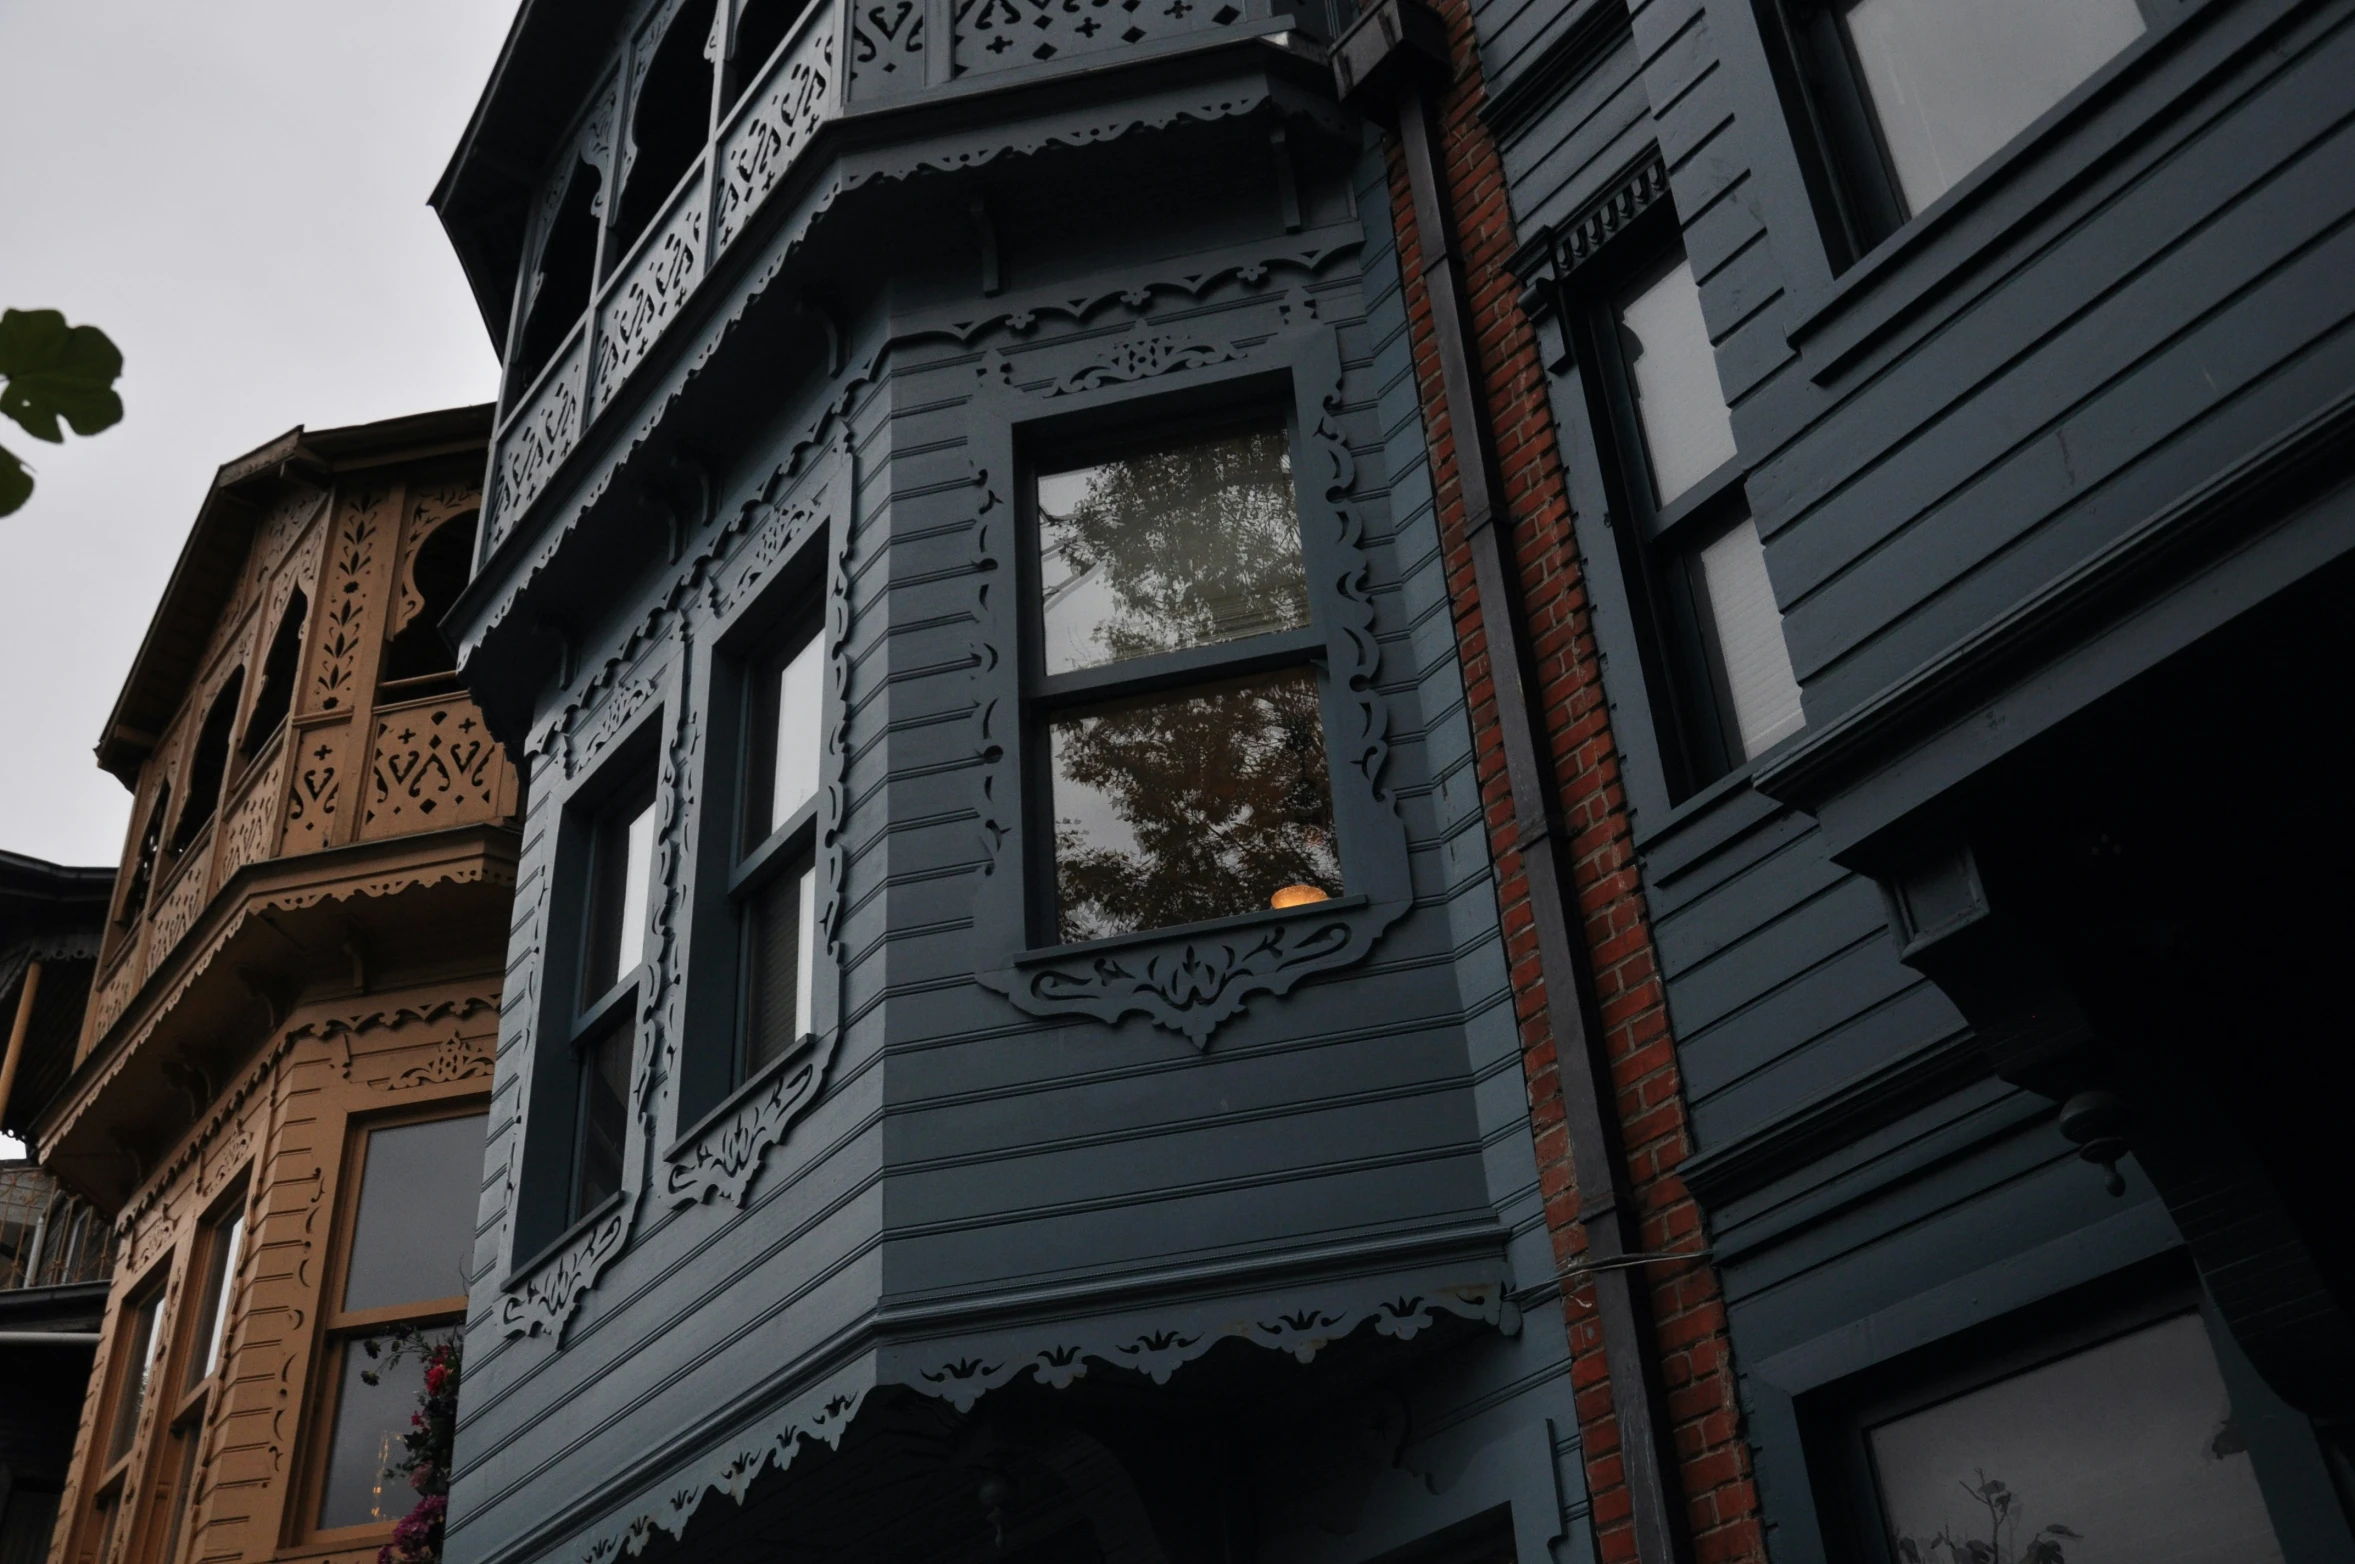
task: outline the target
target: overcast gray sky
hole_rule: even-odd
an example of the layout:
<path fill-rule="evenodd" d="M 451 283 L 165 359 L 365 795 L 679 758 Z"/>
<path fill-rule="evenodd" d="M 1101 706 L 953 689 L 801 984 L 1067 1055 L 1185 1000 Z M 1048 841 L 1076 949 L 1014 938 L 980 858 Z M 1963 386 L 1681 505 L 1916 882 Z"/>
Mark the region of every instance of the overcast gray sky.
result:
<path fill-rule="evenodd" d="M 0 847 L 68 863 L 113 864 L 121 849 L 129 796 L 96 768 L 91 750 L 214 468 L 298 424 L 321 428 L 490 398 L 497 367 L 470 295 L 425 200 L 461 130 L 516 6 L 507 0 L 0 0 L 0 306 L 62 309 L 72 322 L 100 324 L 124 351 L 125 422 L 94 439 L 47 447 L 0 419 L 0 442 L 38 469 L 30 505 L 0 524 Z"/>

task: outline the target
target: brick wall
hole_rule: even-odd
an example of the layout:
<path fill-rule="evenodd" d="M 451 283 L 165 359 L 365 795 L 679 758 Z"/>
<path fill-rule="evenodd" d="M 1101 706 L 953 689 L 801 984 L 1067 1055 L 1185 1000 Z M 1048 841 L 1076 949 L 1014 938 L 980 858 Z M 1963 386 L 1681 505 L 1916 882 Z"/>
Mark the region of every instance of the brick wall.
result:
<path fill-rule="evenodd" d="M 1501 159 L 1477 112 L 1483 101 L 1466 0 L 1433 0 L 1449 27 L 1459 77 L 1439 105 L 1447 180 L 1458 223 L 1477 354 L 1498 446 L 1500 492 L 1529 626 L 1528 638 L 1576 888 L 1645 1250 L 1702 1248 L 1702 1219 L 1678 1171 L 1690 1148 L 1679 1070 L 1651 939 L 1538 345 L 1505 260 L 1516 250 Z M 1391 187 L 1419 385 L 1428 423 L 1449 587 L 1467 681 L 1479 776 L 1497 878 L 1548 1221 L 1560 1264 L 1575 1263 L 1582 1245 L 1559 1079 L 1524 872 L 1518 854 L 1483 617 L 1465 537 L 1462 502 L 1404 165 L 1392 143 Z M 1741 1432 L 1722 1296 L 1713 1267 L 1699 1259 L 1648 1266 L 1661 1367 L 1696 1564 L 1765 1559 L 1758 1501 Z M 1608 1562 L 1636 1557 L 1599 1326 L 1588 1294 L 1569 1294 L 1577 1402 L 1599 1549 Z"/>

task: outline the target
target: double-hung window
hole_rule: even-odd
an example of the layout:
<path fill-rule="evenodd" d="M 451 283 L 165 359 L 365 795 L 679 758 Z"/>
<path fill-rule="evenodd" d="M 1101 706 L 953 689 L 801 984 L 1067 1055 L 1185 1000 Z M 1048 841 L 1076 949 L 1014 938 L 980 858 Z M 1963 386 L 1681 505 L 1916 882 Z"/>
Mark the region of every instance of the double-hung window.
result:
<path fill-rule="evenodd" d="M 1829 207 L 1838 260 L 1852 260 L 1935 201 L 2147 31 L 2139 0 L 1765 0 L 1776 8 L 1819 202 Z"/>
<path fill-rule="evenodd" d="M 824 645 L 814 608 L 803 608 L 753 659 L 743 687 L 744 774 L 729 895 L 737 915 L 739 950 L 735 1002 L 733 1081 L 741 1084 L 788 1054 L 815 1029 L 818 941 L 816 838 L 822 801 Z"/>
<path fill-rule="evenodd" d="M 308 1528 L 322 1534 L 391 1526 L 409 1512 L 417 1496 L 385 1468 L 398 1457 L 424 1382 L 424 1365 L 414 1351 L 391 1362 L 380 1344 L 396 1328 L 457 1330 L 465 1311 L 481 1189 L 486 1116 L 473 1113 L 379 1124 L 353 1138 L 320 1316 L 321 1338 L 310 1449 L 318 1453 L 308 1479 Z"/>
<path fill-rule="evenodd" d="M 163 1447 L 149 1463 L 156 1477 L 144 1502 L 140 1526 L 144 1540 L 136 1556 L 160 1564 L 176 1564 L 187 1541 L 205 1427 L 218 1404 L 229 1361 L 236 1277 L 245 1242 L 245 1194 L 241 1187 L 202 1224 L 193 1257 L 194 1309 L 183 1309 L 177 1326 L 179 1361 L 171 1381 Z"/>
<path fill-rule="evenodd" d="M 1033 868 L 1050 924 L 1032 935 L 1069 944 L 1333 898 L 1344 889 L 1321 713 L 1320 632 L 1312 623 L 1286 415 L 1273 412 L 1166 430 L 1153 437 L 1039 453 L 1030 480 L 1032 631 L 1027 659 L 1041 846 Z"/>
<path fill-rule="evenodd" d="M 1677 251 L 1586 295 L 1571 331 L 1580 343 L 1596 423 L 1611 451 L 1622 552 L 1646 637 L 1647 671 L 1671 794 L 1685 796 L 1739 767 L 1803 726 L 1801 702 L 1757 528 L 1745 507 L 1740 463 L 1691 264 Z"/>
<path fill-rule="evenodd" d="M 573 1091 L 563 1216 L 567 1225 L 588 1215 L 621 1190 L 629 1123 L 628 1097 L 634 1049 L 640 972 L 647 959 L 656 830 L 656 783 L 651 764 L 635 768 L 592 815 L 587 834 L 587 892 L 568 1037 Z"/>
<path fill-rule="evenodd" d="M 93 1514 L 99 1559 L 109 1558 L 137 1489 L 130 1476 L 138 1433 L 151 1402 L 161 1393 L 166 1334 L 164 1314 L 165 1277 L 159 1274 L 134 1291 L 116 1319 L 113 1359 L 109 1366 L 110 1398 L 102 1423 L 105 1433 L 94 1489 Z"/>

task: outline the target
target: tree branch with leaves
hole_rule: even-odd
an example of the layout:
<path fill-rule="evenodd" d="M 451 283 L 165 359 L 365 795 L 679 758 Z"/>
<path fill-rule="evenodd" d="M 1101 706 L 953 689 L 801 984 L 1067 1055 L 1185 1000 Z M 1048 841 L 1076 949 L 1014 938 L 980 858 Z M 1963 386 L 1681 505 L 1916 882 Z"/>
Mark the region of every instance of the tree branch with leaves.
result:
<path fill-rule="evenodd" d="M 62 445 L 65 427 L 84 437 L 98 434 L 121 420 L 124 408 L 114 386 L 124 366 L 121 353 L 101 329 L 89 325 L 69 326 L 60 311 L 9 309 L 0 313 L 0 411 L 37 439 Z M 11 451 L 0 445 L 0 517 L 15 513 L 30 497 L 35 487 L 32 471 Z"/>

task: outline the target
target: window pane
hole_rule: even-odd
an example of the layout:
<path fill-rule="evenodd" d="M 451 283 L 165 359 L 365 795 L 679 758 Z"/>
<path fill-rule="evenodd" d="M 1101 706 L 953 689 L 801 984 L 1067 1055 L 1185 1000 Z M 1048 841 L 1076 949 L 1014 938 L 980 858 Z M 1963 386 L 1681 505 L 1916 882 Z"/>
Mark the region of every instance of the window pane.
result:
<path fill-rule="evenodd" d="M 1997 151 L 2146 30 L 2135 0 L 1861 0 L 1845 16 L 1861 72 L 1908 207 L 1919 212 Z"/>
<path fill-rule="evenodd" d="M 619 957 L 612 977 L 614 981 L 640 964 L 644 956 L 649 892 L 652 867 L 655 820 L 654 806 L 650 803 L 629 820 L 624 833 L 624 867 L 619 912 Z"/>
<path fill-rule="evenodd" d="M 586 1045 L 582 1061 L 579 1143 L 576 1161 L 573 1215 L 577 1218 L 620 1189 L 628 1118 L 627 1106 L 634 1014 L 625 1004 L 620 1015 Z"/>
<path fill-rule="evenodd" d="M 403 1452 L 402 1436 L 408 1429 L 423 1386 L 423 1365 L 413 1352 L 390 1366 L 384 1358 L 370 1359 L 358 1339 L 342 1346 L 337 1397 L 328 1461 L 317 1524 L 321 1529 L 396 1522 L 411 1509 L 417 1497 L 404 1478 L 386 1476 L 383 1468 Z M 360 1376 L 373 1368 L 379 1382 L 371 1386 Z"/>
<path fill-rule="evenodd" d="M 162 1298 L 159 1292 L 137 1304 L 124 1337 L 125 1365 L 109 1447 L 110 1462 L 124 1455 L 131 1445 L 163 1343 L 157 1327 Z"/>
<path fill-rule="evenodd" d="M 821 640 L 813 637 L 783 666 L 778 677 L 774 773 L 768 831 L 775 832 L 818 792 L 822 738 L 822 669 Z"/>
<path fill-rule="evenodd" d="M 225 1222 L 217 1225 L 209 1236 L 207 1274 L 199 1315 L 203 1335 L 196 1340 L 186 1373 L 186 1386 L 190 1388 L 217 1371 L 225 1345 L 232 1295 L 232 1284 L 243 1240 L 243 1214 L 241 1210 Z"/>
<path fill-rule="evenodd" d="M 798 868 L 789 867 L 768 880 L 748 906 L 750 969 L 747 982 L 746 1072 L 748 1076 L 787 1052 L 810 1029 L 815 877 L 814 866 L 806 862 Z"/>
<path fill-rule="evenodd" d="M 176 1486 L 161 1495 L 162 1501 L 170 1506 L 170 1519 L 164 1547 L 158 1558 L 158 1564 L 175 1564 L 187 1516 L 194 1503 L 197 1460 L 201 1447 L 202 1419 L 195 1419 L 175 1430 L 172 1439 L 175 1459 L 171 1462 L 176 1472 Z"/>
<path fill-rule="evenodd" d="M 1702 570 L 1744 754 L 1752 758 L 1804 725 L 1801 694 L 1795 679 L 1755 522 L 1748 517 L 1701 551 Z"/>
<path fill-rule="evenodd" d="M 1266 909 L 1277 893 L 1299 884 L 1337 895 L 1341 882 L 1315 675 L 1294 668 L 1193 692 L 1112 703 L 1054 723 L 1051 732 L 1056 866 L 1061 939 L 1076 941 Z"/>
<path fill-rule="evenodd" d="M 367 1138 L 343 1307 L 353 1311 L 453 1297 L 466 1294 L 482 1185 L 487 1116 L 477 1114 L 374 1130 Z"/>
<path fill-rule="evenodd" d="M 1998 1559 L 2036 1559 L 2038 1542 L 2057 1542 L 2070 1564 L 2133 1564 L 2157 1558 L 2176 1564 L 2250 1564 L 2283 1558 L 2200 1317 L 2188 1314 L 1878 1427 L 1868 1435 L 1894 1554 L 1924 1564 L 1970 1564 L 1990 1542 Z"/>
<path fill-rule="evenodd" d="M 1626 355 L 1658 504 L 1666 506 L 1736 454 L 1735 445 L 1691 266 L 1682 258 L 1621 308 L 1621 351 Z"/>
<path fill-rule="evenodd" d="M 1036 485 L 1046 670 L 1049 675 L 1298 627 L 1310 621 L 1286 434 L 1274 428 L 1186 444 L 1076 470 L 1041 475 Z"/>

